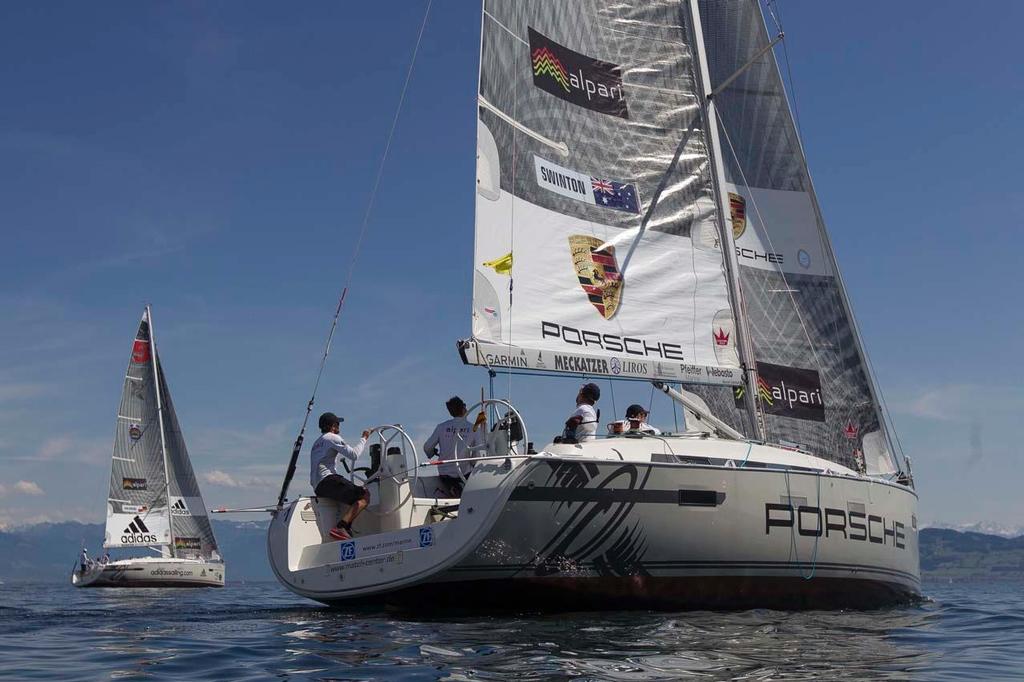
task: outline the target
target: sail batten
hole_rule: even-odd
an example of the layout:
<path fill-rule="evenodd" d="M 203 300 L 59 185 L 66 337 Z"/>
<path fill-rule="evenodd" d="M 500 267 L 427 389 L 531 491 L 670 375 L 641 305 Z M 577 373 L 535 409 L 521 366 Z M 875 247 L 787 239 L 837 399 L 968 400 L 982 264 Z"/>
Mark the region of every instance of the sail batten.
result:
<path fill-rule="evenodd" d="M 734 315 L 725 276 L 706 129 L 702 122 L 691 31 L 685 7 L 674 0 L 637 3 L 583 0 L 566 4 L 533 0 L 486 0 L 484 7 L 478 117 L 477 187 L 472 338 L 461 346 L 464 362 L 483 366 L 535 371 L 734 385 L 743 382 L 736 352 Z"/>

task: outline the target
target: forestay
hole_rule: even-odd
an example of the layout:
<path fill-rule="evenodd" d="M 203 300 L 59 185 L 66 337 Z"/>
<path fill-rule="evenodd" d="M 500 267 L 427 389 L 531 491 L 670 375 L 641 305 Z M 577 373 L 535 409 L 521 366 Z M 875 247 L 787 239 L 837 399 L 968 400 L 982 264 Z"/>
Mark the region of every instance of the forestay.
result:
<path fill-rule="evenodd" d="M 120 401 L 116 423 L 108 498 L 104 547 L 169 545 L 171 541 L 165 472 L 156 396 L 149 317 L 148 310 L 143 316 L 133 343 Z"/>
<path fill-rule="evenodd" d="M 720 144 L 743 297 L 760 379 L 758 389 L 769 440 L 797 444 L 820 456 L 854 467 L 855 451 L 862 451 L 870 473 L 887 473 L 895 470 L 881 413 L 820 212 L 773 52 L 769 50 L 714 97 Z M 766 46 L 769 40 L 758 0 L 702 0 L 698 3 L 712 87 L 724 82 Z M 721 390 L 707 389 L 700 391 L 718 415 L 742 429 L 746 424 L 740 399 Z"/>
<path fill-rule="evenodd" d="M 472 339 L 461 346 L 464 361 L 490 367 L 738 385 L 742 380 L 718 229 L 718 214 L 707 140 L 695 87 L 695 62 L 685 6 L 676 0 L 551 2 L 536 0 L 485 0 L 480 77 Z"/>

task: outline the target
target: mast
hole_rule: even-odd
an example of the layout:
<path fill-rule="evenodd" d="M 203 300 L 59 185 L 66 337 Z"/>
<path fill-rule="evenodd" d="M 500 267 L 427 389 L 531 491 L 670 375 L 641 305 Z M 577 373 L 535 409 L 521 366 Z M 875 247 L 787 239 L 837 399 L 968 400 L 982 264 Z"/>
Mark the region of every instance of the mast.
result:
<path fill-rule="evenodd" d="M 146 305 L 146 310 L 149 327 L 151 350 L 151 366 L 153 374 L 156 399 L 161 449 L 164 467 L 165 481 L 165 494 L 168 512 L 168 524 L 170 535 L 170 542 L 169 546 L 171 557 L 175 557 L 176 553 L 174 539 L 173 516 L 170 512 L 171 505 L 170 500 L 169 470 L 167 454 L 162 401 L 161 402 L 159 377 L 157 369 L 157 355 L 154 328 L 150 306 Z"/>
<path fill-rule="evenodd" d="M 759 407 L 757 367 L 739 281 L 739 266 L 732 229 L 725 222 L 730 210 L 726 194 L 723 189 L 725 185 L 724 167 L 713 100 L 709 94 L 712 90 L 706 56 L 699 10 L 695 0 L 688 0 L 700 83 L 699 105 L 708 133 L 707 143 L 715 193 L 718 200 L 718 224 L 724 258 L 726 274 L 736 319 L 737 348 L 746 379 L 745 404 L 755 437 L 763 441 L 767 441 L 765 424 Z"/>

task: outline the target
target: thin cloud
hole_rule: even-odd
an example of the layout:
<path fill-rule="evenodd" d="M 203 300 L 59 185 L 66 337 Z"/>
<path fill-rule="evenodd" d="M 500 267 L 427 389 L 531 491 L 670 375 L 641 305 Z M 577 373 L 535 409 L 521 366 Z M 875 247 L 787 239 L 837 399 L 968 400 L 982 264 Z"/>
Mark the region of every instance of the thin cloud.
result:
<path fill-rule="evenodd" d="M 35 482 L 20 480 L 13 485 L 14 490 L 22 494 L 29 495 L 44 495 L 43 490 Z"/>
<path fill-rule="evenodd" d="M 921 418 L 941 421 L 967 423 L 983 418 L 1015 414 L 1024 409 L 1024 390 L 1018 388 L 969 384 L 957 384 L 930 388 L 924 390 L 903 403 L 897 410 Z"/>
<path fill-rule="evenodd" d="M 17 494 L 33 496 L 39 496 L 44 494 L 43 490 L 35 482 L 23 480 L 20 480 L 15 483 L 8 485 L 0 484 L 0 495 L 4 496 Z"/>
<path fill-rule="evenodd" d="M 273 487 L 273 482 L 269 479 L 262 477 L 253 476 L 247 477 L 237 477 L 221 470 L 215 470 L 208 472 L 204 472 L 201 476 L 203 482 L 209 485 L 231 488 L 242 488 L 246 489 L 261 488 L 259 489 Z"/>

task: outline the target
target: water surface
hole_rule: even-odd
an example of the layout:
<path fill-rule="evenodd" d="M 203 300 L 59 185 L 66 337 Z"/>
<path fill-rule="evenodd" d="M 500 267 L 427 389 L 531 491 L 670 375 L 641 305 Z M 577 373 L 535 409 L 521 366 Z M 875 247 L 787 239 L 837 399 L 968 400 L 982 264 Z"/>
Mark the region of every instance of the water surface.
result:
<path fill-rule="evenodd" d="M 174 590 L 76 589 L 64 584 L 0 584 L 0 679 L 180 679 L 201 680 L 290 678 L 294 679 L 525 680 L 704 680 L 897 679 L 901 680 L 1024 679 L 1024 582 L 925 583 L 928 600 L 919 605 L 867 612 L 787 612 L 760 610 L 731 613 L 606 612 L 550 615 L 428 615 L 372 610 L 334 611 L 287 593 L 275 583 L 231 584 L 223 590 Z"/>

